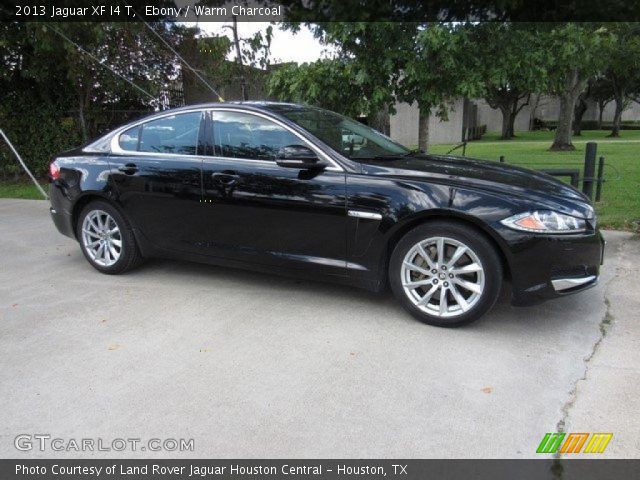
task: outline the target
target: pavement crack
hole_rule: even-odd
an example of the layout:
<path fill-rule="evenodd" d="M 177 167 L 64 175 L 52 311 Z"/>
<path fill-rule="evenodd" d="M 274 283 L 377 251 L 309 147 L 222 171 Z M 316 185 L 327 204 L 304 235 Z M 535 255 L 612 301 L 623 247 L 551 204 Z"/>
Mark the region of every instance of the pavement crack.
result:
<path fill-rule="evenodd" d="M 604 302 L 606 307 L 605 312 L 599 324 L 599 328 L 600 334 L 596 341 L 591 348 L 590 352 L 584 359 L 584 373 L 574 383 L 572 388 L 569 393 L 569 397 L 561 409 L 562 415 L 556 426 L 557 432 L 565 432 L 565 423 L 570 411 L 576 400 L 577 396 L 577 392 L 580 382 L 587 380 L 590 362 L 597 352 L 601 343 L 605 338 L 609 327 L 613 319 L 613 317 L 610 312 L 610 307 L 611 305 L 605 290 Z M 607 288 L 611 282 L 608 282 L 606 289 Z"/>
<path fill-rule="evenodd" d="M 606 308 L 603 316 L 598 325 L 600 334 L 592 346 L 587 356 L 583 358 L 584 368 L 583 374 L 579 378 L 575 380 L 571 389 L 569 392 L 568 397 L 561 410 L 561 417 L 556 425 L 556 431 L 560 433 L 564 433 L 567 420 L 571 410 L 576 401 L 580 383 L 587 380 L 591 360 L 593 359 L 606 336 L 609 328 L 614 318 L 611 312 L 611 303 L 609 297 L 609 293 L 611 286 L 620 276 L 620 271 L 616 270 L 615 274 L 612 277 L 606 284 L 604 290 L 603 301 Z M 626 241 L 621 241 L 615 253 L 617 260 L 621 257 Z M 554 458 L 561 459 L 561 453 L 557 452 Z"/>

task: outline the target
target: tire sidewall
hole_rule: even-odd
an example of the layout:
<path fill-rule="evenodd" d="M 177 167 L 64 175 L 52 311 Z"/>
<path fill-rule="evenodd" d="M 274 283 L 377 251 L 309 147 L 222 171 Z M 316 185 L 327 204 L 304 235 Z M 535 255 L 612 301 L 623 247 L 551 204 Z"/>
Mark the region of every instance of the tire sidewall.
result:
<path fill-rule="evenodd" d="M 499 295 L 502 284 L 502 271 L 501 262 L 493 245 L 478 231 L 456 222 L 434 221 L 418 226 L 406 234 L 397 244 L 392 253 L 389 264 L 389 280 L 391 289 L 404 308 L 420 321 L 432 325 L 446 327 L 456 327 L 470 323 L 478 319 L 494 305 Z M 485 284 L 483 293 L 477 303 L 468 311 L 461 315 L 449 318 L 444 318 L 431 315 L 416 307 L 407 296 L 402 285 L 401 272 L 401 266 L 408 251 L 417 243 L 431 237 L 447 237 L 460 241 L 472 249 L 481 262 L 485 277 Z"/>

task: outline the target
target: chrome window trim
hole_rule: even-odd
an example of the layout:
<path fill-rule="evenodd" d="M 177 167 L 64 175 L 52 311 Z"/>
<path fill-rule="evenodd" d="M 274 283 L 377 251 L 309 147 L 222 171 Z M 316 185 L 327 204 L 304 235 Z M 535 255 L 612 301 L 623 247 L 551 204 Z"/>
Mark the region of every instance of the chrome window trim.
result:
<path fill-rule="evenodd" d="M 238 113 L 243 113 L 264 118 L 277 124 L 297 137 L 322 158 L 330 164 L 325 170 L 331 171 L 344 172 L 344 169 L 334 160 L 321 149 L 307 139 L 300 133 L 290 127 L 278 119 L 262 113 L 239 108 L 227 107 L 214 108 L 210 107 L 199 107 L 191 109 L 169 112 L 149 118 L 140 120 L 134 123 L 123 126 L 115 131 L 110 142 L 111 153 L 118 155 L 132 155 L 150 157 L 169 157 L 177 159 L 187 157 L 189 161 L 195 157 L 199 157 L 205 159 L 221 159 L 248 162 L 256 163 L 256 162 L 274 165 L 275 161 L 256 159 L 202 155 L 192 155 L 175 153 L 145 152 L 125 150 L 120 147 L 119 140 L 120 136 L 126 131 L 137 126 L 167 117 L 197 112 L 203 113 L 221 111 L 228 111 Z"/>
<path fill-rule="evenodd" d="M 221 160 L 233 162 L 239 162 L 249 164 L 256 164 L 274 166 L 278 166 L 275 161 L 256 159 L 250 159 L 233 157 L 215 156 L 207 155 L 209 156 L 198 156 L 205 161 L 212 161 Z M 325 168 L 324 171 L 338 172 L 342 172 L 345 170 L 339 170 L 331 166 Z"/>

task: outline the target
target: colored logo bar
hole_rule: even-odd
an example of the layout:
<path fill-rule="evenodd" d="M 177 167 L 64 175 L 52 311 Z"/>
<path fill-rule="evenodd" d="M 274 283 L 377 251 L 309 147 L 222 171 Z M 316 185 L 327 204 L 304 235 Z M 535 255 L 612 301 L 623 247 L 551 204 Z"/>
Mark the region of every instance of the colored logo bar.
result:
<path fill-rule="evenodd" d="M 612 433 L 572 433 L 568 434 L 562 433 L 546 433 L 543 438 L 538 447 L 535 453 L 548 454 L 554 454 L 558 452 L 562 454 L 586 453 L 591 454 L 603 453 L 608 445 L 613 435 Z M 582 449 L 586 443 L 586 446 L 582 452 Z"/>

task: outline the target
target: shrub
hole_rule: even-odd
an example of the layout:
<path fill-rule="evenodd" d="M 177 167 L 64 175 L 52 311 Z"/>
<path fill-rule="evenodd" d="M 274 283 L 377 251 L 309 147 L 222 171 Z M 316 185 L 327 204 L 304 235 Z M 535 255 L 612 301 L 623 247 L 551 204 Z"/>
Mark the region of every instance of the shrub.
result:
<path fill-rule="evenodd" d="M 29 105 L 28 100 L 17 108 L 11 105 L 3 104 L 0 108 L 0 126 L 32 172 L 37 177 L 43 177 L 46 173 L 51 157 L 60 152 L 81 145 L 81 136 L 76 121 L 64 112 L 50 106 L 42 105 Z M 5 179 L 9 176 L 17 177 L 23 173 L 18 161 L 7 146 L 0 149 L 0 173 Z"/>

